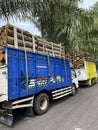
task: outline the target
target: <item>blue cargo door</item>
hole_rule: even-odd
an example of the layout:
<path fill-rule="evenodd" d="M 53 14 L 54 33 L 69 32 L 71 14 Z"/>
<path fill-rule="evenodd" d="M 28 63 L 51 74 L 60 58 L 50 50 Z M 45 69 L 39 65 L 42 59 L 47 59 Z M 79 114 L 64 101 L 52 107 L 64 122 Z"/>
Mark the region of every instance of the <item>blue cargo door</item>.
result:
<path fill-rule="evenodd" d="M 29 80 L 28 87 L 28 91 L 29 95 L 35 94 L 37 92 L 36 83 L 37 79 L 36 81 L 36 64 L 35 55 L 37 54 L 32 53 L 28 53 L 28 76 Z"/>
<path fill-rule="evenodd" d="M 18 55 L 17 51 L 13 49 L 7 48 L 7 60 L 8 64 L 7 62 L 8 66 L 8 96 L 9 100 L 18 98 L 19 97 L 19 93 L 18 78 L 19 78 L 18 75 Z"/>

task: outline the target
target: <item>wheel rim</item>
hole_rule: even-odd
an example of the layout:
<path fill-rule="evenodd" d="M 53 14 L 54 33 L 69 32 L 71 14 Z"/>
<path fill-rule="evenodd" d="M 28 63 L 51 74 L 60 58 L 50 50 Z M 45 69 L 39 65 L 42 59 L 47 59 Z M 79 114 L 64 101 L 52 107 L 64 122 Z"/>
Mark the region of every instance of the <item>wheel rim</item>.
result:
<path fill-rule="evenodd" d="M 45 110 L 47 107 L 47 99 L 44 97 L 42 97 L 40 101 L 40 102 L 39 106 L 41 110 Z"/>

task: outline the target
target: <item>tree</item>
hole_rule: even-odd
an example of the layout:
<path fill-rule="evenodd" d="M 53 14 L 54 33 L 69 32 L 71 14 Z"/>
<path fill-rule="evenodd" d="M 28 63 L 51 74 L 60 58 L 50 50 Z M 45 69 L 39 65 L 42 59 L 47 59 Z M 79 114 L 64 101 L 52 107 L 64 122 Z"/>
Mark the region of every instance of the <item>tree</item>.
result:
<path fill-rule="evenodd" d="M 23 15 L 25 14 L 26 15 L 28 11 L 29 14 L 29 8 L 30 2 L 27 1 L 29 0 L 0 0 L 0 17 L 3 18 L 7 19 L 8 21 L 9 17 L 14 17 L 19 18 Z"/>
<path fill-rule="evenodd" d="M 43 9 L 47 11 L 49 14 L 48 10 L 49 12 L 48 4 L 50 3 L 54 3 L 55 0 L 54 1 L 52 0 L 0 0 L 0 14 L 1 18 L 4 17 L 8 19 L 11 15 L 11 17 L 16 17 L 16 18 L 20 17 L 24 18 L 26 14 L 28 16 L 30 12 L 36 13 L 40 13 L 38 12 L 43 10 Z M 75 3 L 79 1 L 82 1 L 80 0 L 65 0 L 68 2 L 75 2 Z M 60 1 L 60 3 L 64 0 L 56 0 L 59 2 Z M 36 10 L 35 8 L 36 6 Z M 34 11 L 36 12 L 33 12 Z"/>
<path fill-rule="evenodd" d="M 77 1 L 75 2 L 71 1 L 70 3 L 70 1 L 66 1 L 66 2 L 63 0 L 62 1 L 58 0 L 54 0 L 54 2 L 50 1 L 49 2 L 48 4 L 49 8 L 49 12 L 51 12 L 47 14 L 45 9 L 41 10 L 35 14 L 37 14 L 35 17 L 33 13 L 37 11 L 33 11 L 31 19 L 31 21 L 33 20 L 37 27 L 41 30 L 42 34 L 42 36 L 49 40 L 55 41 L 58 42 L 58 38 L 59 34 L 62 30 L 63 33 L 62 29 L 66 28 L 68 31 L 70 26 L 72 19 L 73 21 L 72 16 L 73 18 L 75 17 L 76 19 L 77 13 L 79 17 L 81 11 L 78 7 L 77 5 Z M 35 5 L 35 9 L 34 10 L 38 9 L 36 7 Z M 68 33 L 68 32 L 69 31 L 65 32 Z"/>
<path fill-rule="evenodd" d="M 42 37 L 43 37 L 48 40 L 51 41 L 58 43 L 60 43 L 64 44 L 67 51 L 71 50 L 72 49 L 80 50 L 80 49 L 82 45 L 83 41 L 81 36 L 83 33 L 88 31 L 91 25 L 92 27 L 93 23 L 93 20 L 90 14 L 86 11 L 82 9 L 79 9 L 77 5 L 77 2 L 73 3 L 74 2 L 68 2 L 62 1 L 63 2 L 59 3 L 61 1 L 56 0 L 53 2 L 55 3 L 48 3 L 49 5 L 50 12 L 46 17 L 45 14 L 46 14 L 45 10 L 41 11 L 38 14 L 37 12 L 37 17 L 34 17 L 34 15 L 32 15 L 31 19 L 41 31 L 42 33 Z"/>
<path fill-rule="evenodd" d="M 67 51 L 72 50 L 81 50 L 86 48 L 84 46 L 86 41 L 86 44 L 88 38 L 90 42 L 90 39 L 89 34 L 93 25 L 93 18 L 90 13 L 89 11 L 86 11 L 82 9 L 79 9 L 78 5 L 78 1 L 81 1 L 79 0 L 36 0 L 1 0 L 0 3 L 0 15 L 2 19 L 2 15 L 3 16 L 8 19 L 9 17 L 13 17 L 23 19 L 28 19 L 34 22 L 41 32 L 43 38 L 47 39 L 48 41 L 52 41 L 58 43 L 64 44 Z M 89 46 L 90 43 L 87 44 Z"/>
<path fill-rule="evenodd" d="M 8 19 L 10 16 L 13 17 L 21 19 L 26 19 L 31 18 L 36 25 L 38 26 L 42 33 L 42 36 L 47 39 L 49 40 L 56 41 L 57 38 L 56 37 L 61 30 L 61 26 L 68 23 L 69 21 L 69 17 L 66 21 L 65 15 L 68 14 L 66 17 L 67 17 L 71 16 L 69 14 L 77 7 L 73 8 L 74 6 L 72 5 L 77 5 L 77 2 L 82 0 L 53 0 L 55 1 L 51 0 L 1 0 L 0 3 L 0 14 L 1 18 L 3 16 Z M 55 31 L 56 30 L 58 31 Z"/>

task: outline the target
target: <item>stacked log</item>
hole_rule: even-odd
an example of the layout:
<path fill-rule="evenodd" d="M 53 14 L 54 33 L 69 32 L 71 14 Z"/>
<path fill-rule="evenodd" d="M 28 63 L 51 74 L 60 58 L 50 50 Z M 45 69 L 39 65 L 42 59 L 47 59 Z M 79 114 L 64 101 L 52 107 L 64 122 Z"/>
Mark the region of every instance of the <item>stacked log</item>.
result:
<path fill-rule="evenodd" d="M 73 51 L 71 52 L 66 53 L 66 58 L 68 58 L 73 64 L 76 69 L 83 68 L 84 68 L 84 61 L 95 62 L 95 60 L 94 56 L 92 56 L 88 53 L 82 52 L 78 53 L 78 52 Z"/>
<path fill-rule="evenodd" d="M 29 50 L 29 51 L 43 54 L 47 54 L 47 55 L 55 57 L 64 58 L 65 56 L 65 54 L 64 47 L 55 43 L 51 42 L 49 42 L 37 36 L 35 36 L 32 34 L 28 32 L 14 26 L 9 24 L 6 24 L 6 25 L 0 28 L 0 52 L 2 52 L 2 48 L 5 46 L 11 46 L 16 48 L 20 48 L 24 50 Z"/>

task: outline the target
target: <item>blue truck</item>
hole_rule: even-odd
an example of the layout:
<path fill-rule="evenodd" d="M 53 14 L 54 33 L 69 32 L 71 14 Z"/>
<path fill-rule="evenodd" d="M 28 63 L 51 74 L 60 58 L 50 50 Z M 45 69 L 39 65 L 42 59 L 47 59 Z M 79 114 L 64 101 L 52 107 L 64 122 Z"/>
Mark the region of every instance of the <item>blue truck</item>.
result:
<path fill-rule="evenodd" d="M 10 126 L 13 124 L 13 110 L 23 108 L 32 108 L 35 114 L 39 115 L 43 114 L 47 112 L 49 108 L 49 104 L 52 98 L 53 99 L 58 99 L 65 96 L 70 94 L 75 95 L 77 91 L 78 87 L 78 83 L 76 79 L 75 81 L 76 76 L 73 68 L 71 67 L 70 69 L 70 63 L 67 59 L 54 57 L 35 53 L 28 51 L 26 51 L 7 46 L 3 48 L 2 56 L 5 57 L 1 62 L 0 65 L 0 121 Z M 71 72 L 72 72 L 74 76 L 72 79 L 72 76 Z"/>

